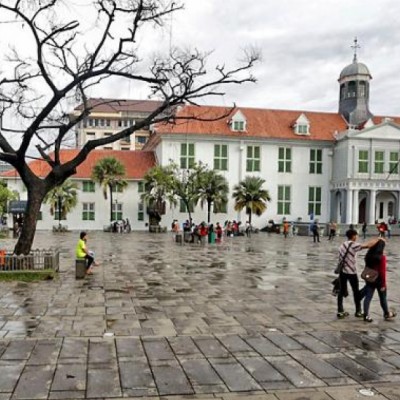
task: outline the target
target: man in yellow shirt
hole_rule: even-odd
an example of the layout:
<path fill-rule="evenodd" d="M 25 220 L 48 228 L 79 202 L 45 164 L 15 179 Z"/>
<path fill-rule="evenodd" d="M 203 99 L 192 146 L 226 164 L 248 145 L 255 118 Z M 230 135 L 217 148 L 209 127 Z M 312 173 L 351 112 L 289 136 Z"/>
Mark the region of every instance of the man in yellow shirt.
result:
<path fill-rule="evenodd" d="M 87 239 L 87 233 L 83 231 L 83 232 L 80 233 L 80 239 L 77 244 L 76 249 L 76 258 L 81 259 L 83 258 L 86 259 L 86 274 L 90 275 L 93 274 L 92 269 L 92 265 L 94 261 L 94 258 L 90 255 L 86 245 Z"/>

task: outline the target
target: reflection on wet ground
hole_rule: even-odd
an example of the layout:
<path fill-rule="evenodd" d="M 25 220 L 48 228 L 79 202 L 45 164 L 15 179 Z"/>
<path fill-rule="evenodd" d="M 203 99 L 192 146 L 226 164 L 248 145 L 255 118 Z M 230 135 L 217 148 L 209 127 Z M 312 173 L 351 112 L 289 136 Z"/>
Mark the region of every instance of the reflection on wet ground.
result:
<path fill-rule="evenodd" d="M 90 386 L 90 372 L 82 388 L 77 384 L 70 390 L 83 391 L 89 397 L 107 397 L 226 392 L 343 386 L 369 382 L 391 382 L 400 380 L 400 321 L 383 322 L 377 298 L 373 301 L 372 314 L 374 322 L 368 325 L 353 316 L 354 310 L 349 297 L 345 301 L 350 317 L 344 320 L 336 320 L 336 299 L 330 294 L 339 241 L 314 244 L 309 238 L 297 237 L 285 240 L 277 235 L 254 234 L 251 239 L 243 237 L 229 238 L 220 245 L 182 245 L 174 243 L 170 234 L 117 234 L 94 232 L 89 233 L 89 247 L 95 251 L 97 260 L 101 262 L 94 275 L 84 280 L 75 280 L 74 251 L 78 233 L 55 234 L 48 232 L 38 232 L 34 247 L 62 246 L 61 272 L 58 280 L 28 284 L 22 283 L 0 283 L 0 334 L 3 341 L 0 345 L 0 362 L 10 356 L 12 343 L 24 343 L 23 339 L 31 338 L 33 345 L 28 355 L 24 353 L 13 360 L 31 360 L 45 348 L 50 352 L 45 361 L 55 356 L 54 367 L 59 362 L 57 357 L 71 348 L 81 349 L 68 357 L 78 359 L 81 351 L 88 359 L 86 367 L 91 372 L 91 358 L 109 366 L 109 374 L 102 377 L 105 381 L 122 376 L 118 390 L 105 396 Z M 400 300 L 400 282 L 398 237 L 388 242 L 389 277 L 389 303 L 396 308 Z M 128 383 L 124 364 L 138 355 L 141 364 L 141 379 Z M 167 376 L 175 382 L 172 387 L 163 385 Z M 168 367 L 165 372 L 158 363 L 163 359 Z M 12 247 L 13 239 L 5 240 L 6 247 Z M 97 351 L 92 341 L 105 349 Z M 9 392 L 3 389 L 0 375 L 0 392 Z M 59 383 L 52 381 L 53 391 Z M 105 334 L 113 339 L 103 339 Z"/>

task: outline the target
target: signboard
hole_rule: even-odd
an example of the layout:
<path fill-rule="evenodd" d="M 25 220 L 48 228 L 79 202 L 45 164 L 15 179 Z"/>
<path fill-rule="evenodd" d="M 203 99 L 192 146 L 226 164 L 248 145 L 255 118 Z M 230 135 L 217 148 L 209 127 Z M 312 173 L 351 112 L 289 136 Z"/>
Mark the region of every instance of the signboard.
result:
<path fill-rule="evenodd" d="M 14 201 L 10 201 L 8 207 L 8 213 L 16 214 L 20 213 L 24 213 L 26 212 L 27 202 L 26 200 L 20 201 L 22 200 L 12 200 Z"/>

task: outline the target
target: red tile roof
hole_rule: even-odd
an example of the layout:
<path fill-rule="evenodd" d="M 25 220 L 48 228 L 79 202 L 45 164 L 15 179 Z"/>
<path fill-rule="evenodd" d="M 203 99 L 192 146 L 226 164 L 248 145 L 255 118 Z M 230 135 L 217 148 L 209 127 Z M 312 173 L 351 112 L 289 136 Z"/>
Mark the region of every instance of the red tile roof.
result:
<path fill-rule="evenodd" d="M 336 113 L 304 111 L 280 110 L 249 108 L 238 107 L 231 112 L 230 116 L 219 119 L 218 118 L 229 113 L 230 109 L 226 107 L 208 106 L 183 106 L 177 113 L 177 117 L 196 117 L 202 119 L 218 119 L 214 121 L 188 120 L 177 121 L 176 125 L 168 124 L 158 124 L 155 131 L 160 134 L 213 135 L 236 137 L 269 138 L 303 140 L 314 140 L 333 141 L 335 131 L 344 131 L 347 127 L 346 122 L 340 114 Z M 310 135 L 298 135 L 294 133 L 293 125 L 301 114 L 304 114 L 310 122 Z M 239 110 L 246 119 L 246 131 L 242 132 L 232 131 L 229 122 L 232 117 Z"/>
<path fill-rule="evenodd" d="M 153 111 L 163 103 L 161 101 L 145 100 L 136 100 L 114 99 L 93 98 L 88 100 L 89 106 L 94 107 L 91 112 L 102 113 L 109 113 L 132 112 L 136 112 L 149 113 Z M 83 110 L 83 105 L 81 104 L 74 109 L 78 111 Z"/>
<path fill-rule="evenodd" d="M 129 180 L 142 179 L 147 171 L 156 164 L 154 152 L 148 151 L 129 151 L 107 150 L 94 150 L 88 154 L 87 158 L 77 169 L 76 174 L 72 176 L 72 178 L 79 179 L 90 179 L 94 165 L 100 160 L 106 157 L 114 157 L 120 161 L 125 167 L 125 174 L 124 178 Z M 47 163 L 41 160 L 35 160 L 29 163 L 29 166 L 36 175 L 43 178 L 49 173 L 50 169 Z M 65 149 L 60 152 L 60 157 L 62 164 L 70 160 L 78 153 L 79 149 L 73 149 L 69 150 Z M 14 170 L 4 172 L 0 176 L 3 177 L 17 177 L 18 173 Z"/>

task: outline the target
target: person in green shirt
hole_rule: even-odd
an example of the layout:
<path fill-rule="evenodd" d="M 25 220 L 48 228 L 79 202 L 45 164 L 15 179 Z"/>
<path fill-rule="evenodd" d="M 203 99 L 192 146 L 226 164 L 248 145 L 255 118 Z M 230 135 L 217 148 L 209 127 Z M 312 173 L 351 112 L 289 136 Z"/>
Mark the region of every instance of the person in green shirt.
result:
<path fill-rule="evenodd" d="M 77 244 L 76 249 L 76 258 L 81 259 L 83 258 L 86 259 L 86 274 L 90 275 L 93 274 L 92 269 L 92 265 L 94 261 L 94 256 L 90 255 L 86 245 L 87 239 L 87 233 L 83 231 L 80 234 L 80 238 Z"/>

